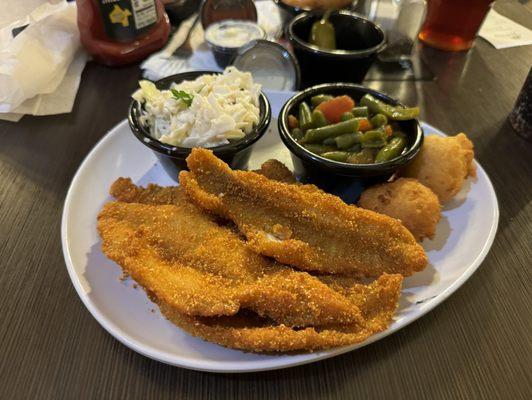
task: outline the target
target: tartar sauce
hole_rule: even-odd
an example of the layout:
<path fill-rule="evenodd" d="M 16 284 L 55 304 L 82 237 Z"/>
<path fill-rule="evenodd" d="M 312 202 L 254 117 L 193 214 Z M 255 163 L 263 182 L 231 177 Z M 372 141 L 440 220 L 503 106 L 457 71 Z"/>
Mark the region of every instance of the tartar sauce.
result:
<path fill-rule="evenodd" d="M 228 48 L 239 48 L 252 40 L 264 38 L 265 35 L 263 29 L 259 27 L 256 23 L 248 21 L 236 20 L 225 20 L 213 24 L 208 27 L 205 33 L 205 40 L 213 45 Z"/>

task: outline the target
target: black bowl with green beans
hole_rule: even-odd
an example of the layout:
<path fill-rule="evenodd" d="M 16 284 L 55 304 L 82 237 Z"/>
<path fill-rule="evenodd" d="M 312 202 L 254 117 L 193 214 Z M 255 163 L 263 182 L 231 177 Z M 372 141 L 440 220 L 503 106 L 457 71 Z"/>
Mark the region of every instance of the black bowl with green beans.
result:
<path fill-rule="evenodd" d="M 357 180 L 365 184 L 386 180 L 396 171 L 410 162 L 419 151 L 423 140 L 423 132 L 416 118 L 419 112 L 417 107 L 405 107 L 387 95 L 356 84 L 346 83 L 316 85 L 297 94 L 286 103 L 281 110 L 278 121 L 281 139 L 291 152 L 297 173 L 320 186 L 320 180 L 330 184 L 332 180 Z"/>

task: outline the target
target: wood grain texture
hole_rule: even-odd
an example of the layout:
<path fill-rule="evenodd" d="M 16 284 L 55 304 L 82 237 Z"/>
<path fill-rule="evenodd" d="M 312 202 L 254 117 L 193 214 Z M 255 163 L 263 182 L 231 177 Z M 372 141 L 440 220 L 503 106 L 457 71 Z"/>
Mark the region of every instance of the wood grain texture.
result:
<path fill-rule="evenodd" d="M 71 284 L 64 264 L 60 241 L 60 220 L 63 202 L 70 181 L 85 155 L 104 134 L 125 116 L 130 95 L 139 77 L 138 67 L 111 69 L 89 63 L 85 71 L 72 114 L 37 118 L 26 117 L 18 123 L 0 122 L 0 353 L 0 399 L 97 399 L 101 398 L 184 399 L 309 399 L 366 398 L 415 399 L 530 398 L 532 391 L 531 241 L 532 237 L 532 144 L 521 139 L 512 131 L 506 119 L 530 67 L 532 46 L 497 51 L 482 40 L 478 41 L 469 53 L 451 54 L 420 48 L 421 54 L 439 79 L 433 82 L 372 82 L 371 86 L 385 91 L 409 104 L 419 103 L 425 120 L 449 133 L 464 131 L 474 140 L 477 157 L 492 179 L 499 199 L 501 214 L 499 230 L 490 254 L 472 278 L 443 304 L 418 321 L 387 338 L 364 348 L 326 361 L 285 370 L 243 375 L 220 375 L 190 371 L 165 365 L 146 358 L 125 347 L 104 331 L 83 306 Z M 496 7 L 503 13 L 532 28 L 530 13 L 516 2 L 503 2 Z"/>

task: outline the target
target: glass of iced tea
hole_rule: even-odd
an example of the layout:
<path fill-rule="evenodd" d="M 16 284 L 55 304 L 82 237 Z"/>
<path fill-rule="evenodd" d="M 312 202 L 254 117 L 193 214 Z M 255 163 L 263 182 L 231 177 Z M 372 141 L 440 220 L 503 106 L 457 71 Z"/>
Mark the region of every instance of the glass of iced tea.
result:
<path fill-rule="evenodd" d="M 460 51 L 469 49 L 472 45 L 476 35 L 494 0 L 427 0 L 427 12 L 425 21 L 419 34 L 419 39 L 430 46 L 443 50 L 452 51 Z"/>

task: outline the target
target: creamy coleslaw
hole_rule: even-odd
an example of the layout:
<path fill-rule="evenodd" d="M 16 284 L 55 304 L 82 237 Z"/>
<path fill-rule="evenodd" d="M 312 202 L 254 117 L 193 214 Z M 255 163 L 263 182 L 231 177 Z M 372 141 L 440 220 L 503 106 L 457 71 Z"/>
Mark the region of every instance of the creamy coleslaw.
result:
<path fill-rule="evenodd" d="M 176 146 L 189 147 L 211 147 L 227 144 L 231 140 L 241 139 L 250 133 L 260 119 L 259 100 L 261 85 L 254 83 L 250 73 L 240 71 L 234 67 L 229 67 L 221 74 L 203 75 L 192 81 L 184 81 L 178 84 L 172 84 L 169 90 L 158 90 L 151 81 L 139 81 L 140 88 L 131 96 L 143 105 L 143 113 L 140 119 L 141 123 L 149 128 L 152 137 L 164 143 Z"/>

